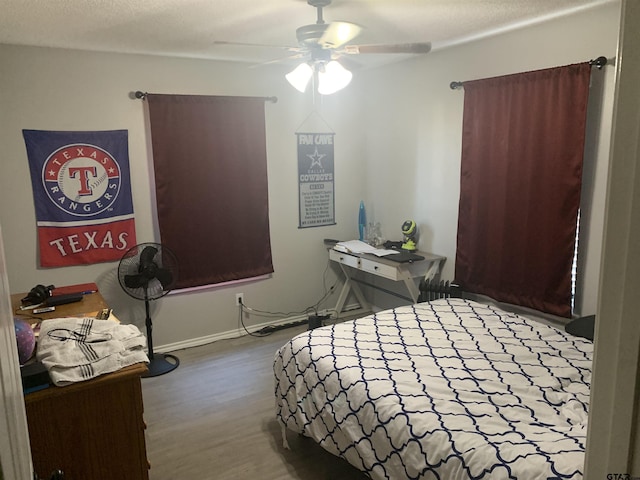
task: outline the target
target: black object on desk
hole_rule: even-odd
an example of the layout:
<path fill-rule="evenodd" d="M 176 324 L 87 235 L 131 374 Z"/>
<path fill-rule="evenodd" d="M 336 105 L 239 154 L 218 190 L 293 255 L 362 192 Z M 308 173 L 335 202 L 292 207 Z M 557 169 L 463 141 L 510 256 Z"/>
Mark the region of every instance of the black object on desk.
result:
<path fill-rule="evenodd" d="M 410 263 L 416 261 L 424 260 L 425 257 L 408 251 L 400 250 L 399 249 L 399 253 L 390 254 L 385 256 L 384 258 L 395 261 L 401 263 Z"/>
<path fill-rule="evenodd" d="M 77 302 L 83 300 L 83 294 L 79 293 L 72 293 L 74 294 L 69 294 L 55 295 L 50 297 L 45 300 L 44 305 L 49 306 L 55 306 L 60 305 Z"/>

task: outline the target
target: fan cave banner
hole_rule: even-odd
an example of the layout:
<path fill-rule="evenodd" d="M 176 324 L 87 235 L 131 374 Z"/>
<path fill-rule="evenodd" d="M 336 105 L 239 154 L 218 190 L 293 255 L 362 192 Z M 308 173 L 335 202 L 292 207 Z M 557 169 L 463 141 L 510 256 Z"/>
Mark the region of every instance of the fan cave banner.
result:
<path fill-rule="evenodd" d="M 72 132 L 23 130 L 29 164 L 35 206 L 40 259 L 40 267 L 57 267 L 95 263 L 119 260 L 128 249 L 136 244 L 135 227 L 131 191 L 128 149 L 128 130 Z"/>
<path fill-rule="evenodd" d="M 334 165 L 334 133 L 297 133 L 298 164 L 299 182 L 299 228 L 335 225 Z"/>

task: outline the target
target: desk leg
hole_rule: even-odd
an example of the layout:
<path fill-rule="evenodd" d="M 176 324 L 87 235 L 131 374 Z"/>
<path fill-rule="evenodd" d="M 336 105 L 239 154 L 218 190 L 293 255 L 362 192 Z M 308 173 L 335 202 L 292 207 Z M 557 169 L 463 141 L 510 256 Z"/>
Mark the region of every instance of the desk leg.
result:
<path fill-rule="evenodd" d="M 419 287 L 416 283 L 415 276 L 411 271 L 409 267 L 402 264 L 399 268 L 400 275 L 414 304 L 417 303 L 420 295 Z M 425 280 L 433 280 L 439 276 L 443 264 L 443 260 L 430 261 L 430 265 L 424 275 Z"/>
<path fill-rule="evenodd" d="M 432 262 L 424 276 L 425 280 L 433 280 L 440 276 L 442 268 L 444 261 L 442 260 L 438 260 Z"/>
<path fill-rule="evenodd" d="M 419 289 L 415 282 L 416 281 L 412 278 L 405 278 L 404 281 L 406 287 L 412 299 L 414 304 L 418 303 L 418 300 L 420 293 Z"/>
<path fill-rule="evenodd" d="M 339 264 L 342 271 L 345 277 L 344 283 L 337 301 L 335 309 L 337 318 L 344 312 L 344 306 L 348 297 L 350 292 L 352 291 L 360 305 L 359 309 L 349 311 L 349 314 L 356 314 L 369 312 L 371 309 L 360 288 L 352 279 L 348 268 L 341 264 Z"/>

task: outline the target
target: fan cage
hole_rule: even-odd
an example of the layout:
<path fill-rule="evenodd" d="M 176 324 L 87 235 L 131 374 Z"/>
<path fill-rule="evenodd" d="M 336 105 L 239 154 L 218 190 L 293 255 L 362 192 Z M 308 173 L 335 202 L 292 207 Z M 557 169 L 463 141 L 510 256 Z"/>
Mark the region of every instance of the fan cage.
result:
<path fill-rule="evenodd" d="M 118 269 L 118 279 L 123 290 L 130 296 L 139 300 L 156 300 L 168 294 L 176 283 L 178 273 L 177 264 L 177 260 L 174 253 L 167 247 L 158 243 L 143 243 L 130 248 L 121 258 Z M 152 278 L 149 282 L 146 288 L 142 287 L 131 287 L 126 285 L 125 280 L 127 276 L 140 274 L 141 255 L 148 247 L 157 250 L 151 260 L 160 268 L 168 270 L 172 276 L 171 282 L 165 286 L 156 278 Z"/>

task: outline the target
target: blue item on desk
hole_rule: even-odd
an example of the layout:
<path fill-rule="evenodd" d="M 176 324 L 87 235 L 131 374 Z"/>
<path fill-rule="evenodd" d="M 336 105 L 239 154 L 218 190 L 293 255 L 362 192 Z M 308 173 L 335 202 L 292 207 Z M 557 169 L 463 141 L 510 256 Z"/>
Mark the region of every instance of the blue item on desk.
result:
<path fill-rule="evenodd" d="M 365 232 L 366 224 L 366 212 L 365 207 L 363 201 L 360 202 L 358 221 L 359 227 L 359 239 L 360 241 L 364 241 Z"/>

